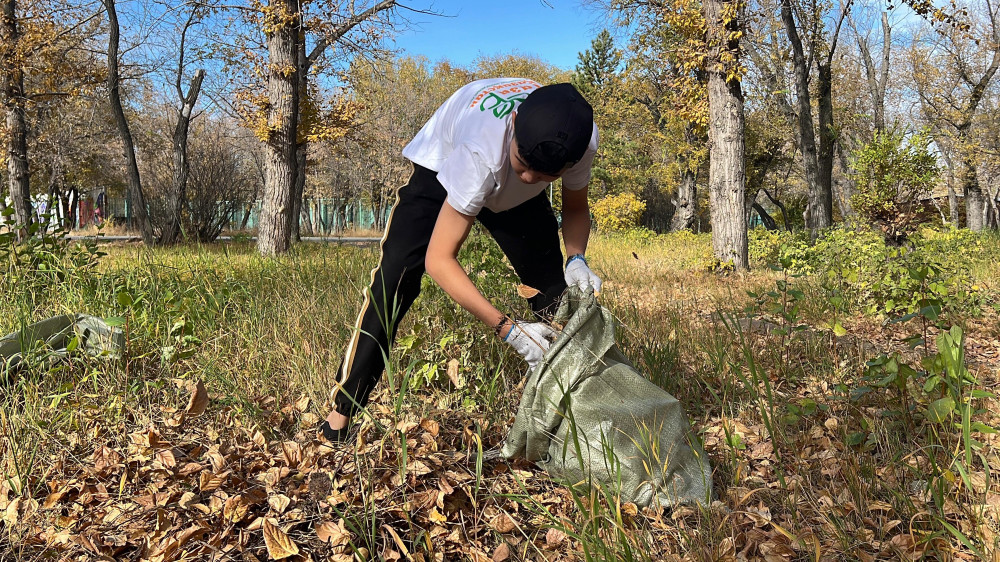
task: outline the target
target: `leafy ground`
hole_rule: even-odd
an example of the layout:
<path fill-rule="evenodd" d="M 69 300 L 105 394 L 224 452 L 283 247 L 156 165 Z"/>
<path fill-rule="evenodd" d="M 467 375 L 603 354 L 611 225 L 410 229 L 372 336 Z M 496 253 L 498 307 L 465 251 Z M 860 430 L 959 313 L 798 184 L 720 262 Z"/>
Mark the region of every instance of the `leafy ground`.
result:
<path fill-rule="evenodd" d="M 710 239 L 693 235 L 596 237 L 591 248 L 592 264 L 607 280 L 600 300 L 620 318 L 622 351 L 651 379 L 681 399 L 712 460 L 717 499 L 710 507 L 655 511 L 618 504 L 610 491 L 559 485 L 528 464 L 483 461 L 480 453 L 501 443 L 517 403 L 524 365 L 426 279 L 424 293 L 400 327 L 399 344 L 355 442 L 345 450 L 329 449 L 314 438 L 376 249 L 305 244 L 283 260 L 261 260 L 246 243 L 152 251 L 134 245 L 71 249 L 57 241 L 38 242 L 16 253 L 5 247 L 0 284 L 0 333 L 61 312 L 86 312 L 120 321 L 129 341 L 122 360 L 78 356 L 63 362 L 46 361 L 44 350 L 29 357 L 29 368 L 0 385 L 0 467 L 0 560 L 743 560 L 836 560 L 999 559 L 1000 489 L 995 389 L 1000 363 L 996 236 L 930 232 L 902 252 L 847 231 L 834 231 L 813 246 L 793 236 L 756 234 L 752 248 L 757 267 L 747 275 L 711 273 Z M 483 290 L 514 313 L 526 313 L 512 276 L 492 242 L 476 234 L 462 257 Z"/>

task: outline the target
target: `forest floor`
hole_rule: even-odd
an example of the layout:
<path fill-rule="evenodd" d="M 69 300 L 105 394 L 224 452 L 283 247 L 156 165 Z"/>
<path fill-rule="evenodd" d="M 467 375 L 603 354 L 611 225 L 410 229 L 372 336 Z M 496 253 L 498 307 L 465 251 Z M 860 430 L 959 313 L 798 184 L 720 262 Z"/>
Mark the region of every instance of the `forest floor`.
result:
<path fill-rule="evenodd" d="M 425 278 L 422 296 L 402 322 L 386 375 L 374 393 L 355 440 L 338 448 L 317 439 L 317 426 L 329 410 L 328 396 L 378 249 L 301 244 L 287 258 L 262 259 L 247 242 L 150 250 L 138 245 L 36 247 L 32 256 L 12 257 L 0 283 L 0 334 L 58 313 L 85 312 L 110 319 L 126 332 L 126 349 L 120 358 L 74 355 L 57 363 L 36 352 L 17 375 L 0 382 L 0 560 L 476 560 L 1000 560 L 1000 409 L 992 390 L 1000 387 L 1000 265 L 990 254 L 998 236 L 932 235 L 908 253 L 851 246 L 832 260 L 821 250 L 797 250 L 793 241 L 754 243 L 754 269 L 740 274 L 713 272 L 708 235 L 595 236 L 587 257 L 606 282 L 599 300 L 619 321 L 618 344 L 637 369 L 680 400 L 712 464 L 714 497 L 704 505 L 644 510 L 617 500 L 613 489 L 554 481 L 530 462 L 485 460 L 483 452 L 500 446 L 514 416 L 526 368 L 520 358 Z M 512 316 L 528 313 L 514 276 L 491 240 L 476 231 L 460 257 L 481 290 Z M 779 253 L 786 262 L 782 269 L 764 266 Z"/>

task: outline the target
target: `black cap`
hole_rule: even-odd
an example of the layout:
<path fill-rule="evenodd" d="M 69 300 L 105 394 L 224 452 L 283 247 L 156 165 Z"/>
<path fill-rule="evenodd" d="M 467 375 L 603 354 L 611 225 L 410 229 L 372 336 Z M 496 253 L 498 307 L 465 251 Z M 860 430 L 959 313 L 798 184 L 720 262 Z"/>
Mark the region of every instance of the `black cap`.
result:
<path fill-rule="evenodd" d="M 593 129 L 593 111 L 591 106 L 570 83 L 561 83 L 541 87 L 531 92 L 518 108 L 513 132 L 521 158 L 534 171 L 550 175 L 557 175 L 568 165 L 574 164 L 582 158 L 592 137 Z"/>

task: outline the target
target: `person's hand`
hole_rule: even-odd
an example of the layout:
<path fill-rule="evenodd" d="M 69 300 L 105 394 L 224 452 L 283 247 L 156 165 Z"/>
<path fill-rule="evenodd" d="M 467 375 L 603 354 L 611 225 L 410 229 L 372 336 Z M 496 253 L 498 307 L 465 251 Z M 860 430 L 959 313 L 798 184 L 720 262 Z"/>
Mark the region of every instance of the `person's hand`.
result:
<path fill-rule="evenodd" d="M 541 361 L 550 344 L 549 338 L 554 338 L 556 331 L 547 324 L 541 322 L 531 323 L 512 321 L 512 326 L 508 334 L 504 337 L 504 341 L 511 345 L 527 362 L 530 369 L 534 369 L 537 364 Z"/>
<path fill-rule="evenodd" d="M 594 288 L 595 293 L 599 293 L 601 289 L 602 280 L 589 268 L 585 259 L 582 255 L 578 254 L 569 258 L 565 271 L 565 280 L 568 286 L 575 285 L 584 290 L 590 285 Z"/>

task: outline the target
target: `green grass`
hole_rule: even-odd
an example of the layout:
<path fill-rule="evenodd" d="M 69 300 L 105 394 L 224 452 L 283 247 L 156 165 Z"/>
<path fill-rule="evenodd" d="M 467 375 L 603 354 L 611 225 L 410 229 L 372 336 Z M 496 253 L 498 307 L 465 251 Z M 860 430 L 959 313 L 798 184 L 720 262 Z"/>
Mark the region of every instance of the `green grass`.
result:
<path fill-rule="evenodd" d="M 0 290 L 0 334 L 55 314 L 78 312 L 123 319 L 129 342 L 124 361 L 78 357 L 52 368 L 38 363 L 0 386 L 0 455 L 5 485 L 0 485 L 0 514 L 20 512 L 0 525 L 0 559 L 44 559 L 58 553 L 91 557 L 85 547 L 39 538 L 65 518 L 74 518 L 73 534 L 85 527 L 71 503 L 27 509 L 24 502 L 43 504 L 54 488 L 75 478 L 103 485 L 126 500 L 149 487 L 142 465 L 124 463 L 110 475 L 86 475 L 98 447 L 107 446 L 127 458 L 136 434 L 154 427 L 180 456 L 214 444 L 248 483 L 263 481 L 268 466 L 263 453 L 240 449 L 258 431 L 272 456 L 281 442 L 296 442 L 347 501 L 308 501 L 288 486 L 301 520 L 289 533 L 316 559 L 329 553 L 310 535 L 313 521 L 343 519 L 352 539 L 340 554 L 376 559 L 401 553 L 391 528 L 411 556 L 476 559 L 505 545 L 513 559 L 662 560 L 681 556 L 702 559 L 783 555 L 801 560 L 949 558 L 957 554 L 997 556 L 999 528 L 996 435 L 927 420 L 920 415 L 934 397 L 913 380 L 902 391 L 914 408 L 910 419 L 898 414 L 901 393 L 869 386 L 866 361 L 897 350 L 919 368 L 921 357 L 936 354 L 934 342 L 912 351 L 904 341 L 917 325 L 889 323 L 857 302 L 831 308 L 829 284 L 820 273 L 788 278 L 784 291 L 775 289 L 785 274 L 759 267 L 748 273 L 720 276 L 710 272 L 710 237 L 684 234 L 658 237 L 594 236 L 588 258 L 606 282 L 600 299 L 621 322 L 619 345 L 638 369 L 682 401 L 712 460 L 718 502 L 709 509 L 654 513 L 623 506 L 608 491 L 559 486 L 524 466 L 482 461 L 481 451 L 500 445 L 514 413 L 525 368 L 519 358 L 425 278 L 423 295 L 402 322 L 388 373 L 373 396 L 355 452 L 342 460 L 312 449 L 317 422 L 327 414 L 329 393 L 378 249 L 305 244 L 278 260 L 261 259 L 247 243 L 149 250 L 135 245 L 108 246 L 94 268 L 57 260 L 43 272 L 29 259 L 5 254 Z M 945 260 L 968 255 L 968 282 L 982 288 L 974 311 L 964 304 L 942 319 L 965 326 L 972 389 L 990 389 L 997 383 L 997 300 L 1000 265 L 982 248 L 996 248 L 996 233 L 977 237 L 946 237 L 937 250 Z M 481 291 L 515 317 L 528 312 L 493 241 L 477 232 L 462 257 Z M 188 401 L 187 381 L 204 381 L 212 400 L 207 414 L 178 427 L 170 425 Z M 996 399 L 976 398 L 972 420 L 997 426 Z M 247 531 L 247 551 L 266 560 L 260 531 Z M 184 515 L 175 496 L 164 508 L 167 519 Z M 840 338 L 830 331 L 834 314 L 848 332 Z M 231 498 L 243 485 L 230 480 L 223 489 Z M 516 524 L 512 530 L 496 523 L 501 512 Z M 141 549 L 126 546 L 122 558 L 137 559 Z M 777 294 L 758 303 L 747 291 Z M 968 459 L 965 448 L 971 438 L 978 443 Z M 309 398 L 305 412 L 290 406 Z"/>

